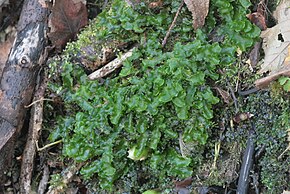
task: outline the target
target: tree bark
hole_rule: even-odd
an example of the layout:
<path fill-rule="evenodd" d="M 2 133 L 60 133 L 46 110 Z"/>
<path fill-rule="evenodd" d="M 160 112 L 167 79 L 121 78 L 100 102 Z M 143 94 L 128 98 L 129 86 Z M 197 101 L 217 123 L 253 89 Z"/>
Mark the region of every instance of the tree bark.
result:
<path fill-rule="evenodd" d="M 0 78 L 0 173 L 0 184 L 1 182 L 3 173 L 11 163 L 13 155 L 15 142 L 23 126 L 24 119 L 27 111 L 24 105 L 28 105 L 31 101 L 35 87 L 37 76 L 41 67 L 40 60 L 46 43 L 47 15 L 47 9 L 41 6 L 38 0 L 25 0 L 17 28 L 17 35 L 14 43 Z"/>

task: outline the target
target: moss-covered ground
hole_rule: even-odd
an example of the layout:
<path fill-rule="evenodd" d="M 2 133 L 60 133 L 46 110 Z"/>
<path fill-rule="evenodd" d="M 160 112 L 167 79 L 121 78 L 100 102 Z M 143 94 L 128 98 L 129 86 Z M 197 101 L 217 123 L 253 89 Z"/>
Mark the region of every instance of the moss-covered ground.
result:
<path fill-rule="evenodd" d="M 245 17 L 256 7 L 246 0 L 221 0 L 211 1 L 209 13 L 204 27 L 195 31 L 192 27 L 192 20 L 190 12 L 184 6 L 165 46 L 160 45 L 180 5 L 177 1 L 163 0 L 161 6 L 150 8 L 149 1 L 129 5 L 124 1 L 116 0 L 109 3 L 106 9 L 101 12 L 81 34 L 76 42 L 69 44 L 60 58 L 51 63 L 50 82 L 49 86 L 50 92 L 61 99 L 61 104 L 51 103 L 47 104 L 46 126 L 50 133 L 50 141 L 62 140 L 63 144 L 61 159 L 65 166 L 75 162 L 85 164 L 78 173 L 88 191 L 95 193 L 141 193 L 151 189 L 164 193 L 173 193 L 175 188 L 174 182 L 192 177 L 191 191 L 195 192 L 202 187 L 220 187 L 229 191 L 235 191 L 246 143 L 250 128 L 255 127 L 256 156 L 252 172 L 250 190 L 266 193 L 279 193 L 290 188 L 289 171 L 289 152 L 279 158 L 279 155 L 287 148 L 287 131 L 290 127 L 289 94 L 276 82 L 270 88 L 247 95 L 240 95 L 238 90 L 246 90 L 253 87 L 253 82 L 258 76 L 250 70 L 249 65 L 245 62 L 252 47 L 259 39 L 260 30 Z M 132 56 L 124 62 L 121 69 L 105 78 L 94 81 L 88 80 L 87 73 L 92 72 L 92 66 L 86 66 L 104 58 L 104 50 L 114 50 L 114 54 L 120 55 L 137 44 Z M 234 121 L 239 113 L 254 115 L 242 122 Z M 55 174 L 52 183 L 57 185 L 59 175 Z M 98 63 L 93 69 L 103 65 Z M 224 101 L 227 95 L 229 102 Z M 221 90 L 225 93 L 221 97 Z M 128 150 L 131 155 L 128 159 Z"/>

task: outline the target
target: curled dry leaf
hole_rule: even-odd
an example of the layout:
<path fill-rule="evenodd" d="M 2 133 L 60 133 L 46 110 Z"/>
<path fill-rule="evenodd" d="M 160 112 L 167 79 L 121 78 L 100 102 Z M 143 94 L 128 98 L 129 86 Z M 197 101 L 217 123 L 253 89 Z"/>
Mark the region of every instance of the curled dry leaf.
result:
<path fill-rule="evenodd" d="M 261 41 L 260 41 L 256 43 L 255 43 L 254 47 L 251 51 L 249 55 L 250 63 L 250 64 L 252 68 L 256 67 L 257 63 L 258 65 L 260 55 Z"/>
<path fill-rule="evenodd" d="M 229 104 L 232 99 L 229 93 L 226 91 L 218 87 L 215 87 L 215 88 L 217 91 L 221 96 L 223 100 L 226 104 Z"/>
<path fill-rule="evenodd" d="M 264 15 L 262 15 L 262 14 L 258 12 L 253 12 L 255 13 L 248 14 L 247 16 L 250 21 L 261 29 L 262 31 L 267 29 L 266 21 Z"/>
<path fill-rule="evenodd" d="M 187 6 L 187 7 L 192 14 L 193 20 L 193 26 L 195 30 L 203 26 L 205 22 L 205 19 L 208 14 L 209 8 L 209 0 L 184 0 L 184 1 Z"/>
<path fill-rule="evenodd" d="M 189 177 L 180 181 L 174 181 L 175 187 L 180 188 L 184 188 L 190 186 L 192 184 L 193 178 L 191 177 Z"/>
<path fill-rule="evenodd" d="M 264 78 L 257 80 L 255 83 L 258 88 L 262 88 L 268 86 L 270 82 L 276 80 L 282 75 L 286 76 L 290 76 L 290 66 L 289 61 L 285 60 L 286 58 L 290 56 L 289 52 L 290 46 L 290 24 L 289 26 L 290 18 L 290 0 L 283 0 L 277 8 L 274 14 L 275 18 L 277 19 L 278 23 L 277 25 L 262 32 L 261 36 L 264 40 L 263 41 L 263 46 L 265 53 L 265 59 L 264 63 L 261 67 L 260 73 L 270 72 L 268 76 Z"/>
<path fill-rule="evenodd" d="M 87 9 L 84 3 L 86 1 L 80 0 L 57 0 L 54 4 L 52 10 L 52 11 L 49 22 L 50 32 L 48 35 L 50 39 L 54 46 L 58 49 L 62 49 L 69 40 L 74 38 L 79 30 L 86 25 L 87 25 L 88 21 L 88 16 Z"/>

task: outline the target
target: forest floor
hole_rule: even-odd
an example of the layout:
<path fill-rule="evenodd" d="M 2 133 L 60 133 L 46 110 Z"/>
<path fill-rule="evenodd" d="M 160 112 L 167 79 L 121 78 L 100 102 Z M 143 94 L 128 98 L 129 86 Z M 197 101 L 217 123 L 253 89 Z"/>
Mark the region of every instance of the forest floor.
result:
<path fill-rule="evenodd" d="M 92 180 L 84 178 L 82 170 L 84 166 L 88 168 L 90 162 L 94 161 L 96 156 L 85 159 L 69 150 L 64 151 L 63 147 L 73 146 L 68 139 L 76 138 L 71 134 L 76 133 L 69 130 L 68 134 L 52 132 L 64 126 L 58 124 L 60 117 L 76 115 L 77 110 L 90 105 L 74 104 L 66 100 L 73 96 L 63 83 L 63 93 L 67 94 L 67 99 L 56 91 L 55 83 L 60 80 L 51 73 L 54 66 L 50 66 L 49 82 L 45 97 L 50 100 L 44 101 L 42 134 L 38 140 L 39 147 L 48 146 L 36 151 L 35 165 L 32 170 L 33 174 L 30 185 L 32 193 L 147 193 L 177 193 L 181 194 L 190 193 L 236 193 L 239 189 L 244 190 L 248 193 L 282 193 L 286 194 L 290 192 L 290 159 L 289 155 L 290 137 L 290 117 L 289 94 L 290 82 L 287 77 L 277 80 L 271 80 L 266 87 L 260 88 L 254 84 L 263 74 L 258 74 L 267 54 L 262 48 L 262 41 L 258 39 L 256 45 L 237 52 L 235 55 L 234 70 L 227 67 L 214 69 L 218 74 L 218 79 L 208 76 L 209 87 L 214 95 L 219 98 L 219 103 L 212 103 L 212 112 L 209 113 L 210 127 L 206 129 L 206 142 L 201 143 L 203 147 L 198 147 L 197 143 L 193 145 L 194 149 L 190 148 L 192 142 L 182 138 L 182 132 L 178 130 L 174 131 L 176 142 L 167 141 L 159 143 L 161 150 L 169 144 L 184 158 L 192 157 L 189 166 L 192 170 L 189 177 L 178 178 L 173 175 L 166 177 L 166 184 L 159 180 L 157 175 L 150 176 L 151 171 L 142 165 L 142 158 L 147 156 L 139 154 L 133 165 L 128 161 L 129 167 L 124 167 L 124 171 L 136 170 L 113 180 L 118 191 L 107 191 L 100 189 L 98 185 L 102 184 L 106 187 L 98 178 L 106 175 L 100 172 L 93 176 Z M 12 166 L 6 174 L 5 184 L 0 186 L 0 193 L 20 193 L 20 173 L 22 157 L 28 134 L 30 113 L 28 114 L 22 131 L 18 139 Z M 16 32 L 17 17 L 11 12 L 21 13 L 10 4 L 2 8 L 1 22 L 0 69 L 1 73 L 13 42 Z M 88 14 L 82 17 L 93 19 L 106 7 L 112 6 L 110 2 L 91 1 L 87 1 Z M 50 38 L 51 43 L 56 48 L 48 56 L 48 63 L 68 56 L 61 51 L 63 46 L 60 39 Z M 150 1 L 150 8 L 154 14 L 170 5 L 171 1 Z M 265 25 L 272 27 L 277 24 L 273 15 L 273 11 L 277 5 L 269 5 L 269 9 L 265 9 L 269 16 Z M 174 40 L 185 38 L 178 34 L 173 34 L 168 40 L 168 50 L 173 49 Z M 112 74 L 99 80 L 100 86 L 107 85 L 106 79 L 115 78 L 122 70 L 118 70 Z M 151 34 L 133 29 L 129 33 L 134 30 L 138 31 L 136 37 L 145 42 Z M 251 13 L 257 13 L 257 7 L 265 1 L 252 1 Z M 84 71 L 88 74 L 94 72 L 85 60 Z M 288 44 L 287 48 L 289 49 L 289 32 L 281 39 Z M 202 142 L 204 133 L 195 134 L 197 140 Z M 179 125 L 185 126 L 182 116 L 178 113 Z M 76 84 L 73 79 L 74 87 L 72 91 L 81 88 L 80 83 Z M 165 139 L 170 137 L 167 133 L 162 131 L 160 136 Z M 248 62 L 252 56 L 256 62 L 255 66 Z M 124 44 L 114 44 L 113 46 L 123 49 Z M 146 146 L 151 148 L 150 154 L 156 151 L 151 144 Z M 221 37 L 213 33 L 212 41 Z M 161 178 L 163 175 L 163 169 L 157 168 Z M 130 41 L 123 51 L 129 50 L 131 42 Z M 260 56 L 252 55 L 256 51 L 262 52 Z M 109 123 L 110 128 L 115 124 L 112 119 Z M 88 103 L 94 101 L 94 97 L 89 97 Z M 184 168 L 187 160 L 181 160 Z M 90 95 L 90 92 L 84 92 L 83 96 Z M 247 179 L 246 183 L 241 180 L 243 176 Z M 80 66 L 76 65 L 78 75 Z M 53 138 L 51 134 L 56 134 L 57 138 Z M 169 26 L 166 26 L 164 31 L 168 31 Z M 201 91 L 208 91 L 201 86 Z M 87 120 L 79 123 L 80 127 Z M 134 4 L 139 1 L 128 1 Z M 211 70 L 205 70 L 209 75 Z M 123 76 L 123 81 L 129 77 Z M 175 14 L 177 10 L 179 3 L 174 12 Z M 65 48 L 69 50 L 73 46 Z M 83 60 L 83 56 L 77 56 Z M 102 7 L 103 2 L 107 5 Z M 186 154 L 187 148 L 190 153 Z M 183 11 L 188 15 L 191 13 Z M 135 58 L 134 64 L 138 62 Z M 133 188 L 122 188 L 128 186 Z M 117 170 L 117 165 L 113 165 Z M 134 142 L 138 141 L 132 138 Z M 146 44 L 150 44 L 149 40 Z"/>

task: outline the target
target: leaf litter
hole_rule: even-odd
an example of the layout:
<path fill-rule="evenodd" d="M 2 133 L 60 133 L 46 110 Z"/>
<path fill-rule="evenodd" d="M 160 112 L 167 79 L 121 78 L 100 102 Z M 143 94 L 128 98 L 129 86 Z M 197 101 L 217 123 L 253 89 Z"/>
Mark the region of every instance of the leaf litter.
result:
<path fill-rule="evenodd" d="M 54 4 L 52 9 L 52 13 L 49 20 L 50 33 L 48 33 L 48 37 L 49 37 L 52 43 L 57 49 L 61 50 L 69 40 L 75 38 L 79 30 L 83 27 L 88 24 L 88 15 L 86 5 L 85 6 L 86 1 L 82 0 L 57 0 Z"/>
<path fill-rule="evenodd" d="M 187 6 L 188 10 L 192 13 L 193 21 L 193 26 L 195 30 L 203 26 L 205 22 L 205 19 L 208 14 L 209 8 L 209 0 L 184 0 L 184 1 Z"/>
<path fill-rule="evenodd" d="M 273 81 L 277 79 L 281 76 L 290 76 L 290 33 L 290 0 L 283 0 L 278 6 L 274 12 L 274 16 L 278 23 L 273 27 L 266 30 L 262 32 L 261 36 L 263 39 L 263 48 L 265 52 L 265 58 L 264 62 L 261 67 L 261 69 L 258 73 L 260 74 L 269 72 L 269 75 L 256 81 L 255 84 L 258 88 L 262 88 L 266 87 Z"/>

